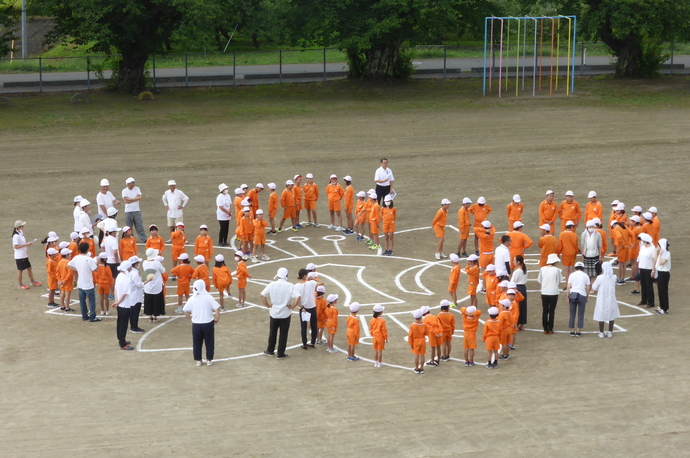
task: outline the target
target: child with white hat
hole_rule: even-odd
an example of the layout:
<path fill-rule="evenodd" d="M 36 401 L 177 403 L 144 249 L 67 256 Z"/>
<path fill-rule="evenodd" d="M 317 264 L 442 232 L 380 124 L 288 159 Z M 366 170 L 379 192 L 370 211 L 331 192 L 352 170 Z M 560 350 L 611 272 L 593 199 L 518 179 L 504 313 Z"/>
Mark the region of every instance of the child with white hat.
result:
<path fill-rule="evenodd" d="M 464 271 L 468 278 L 468 284 L 467 293 L 470 298 L 470 306 L 477 306 L 477 291 L 480 283 L 479 276 L 478 255 L 472 254 L 467 258 L 467 262 Z"/>
<path fill-rule="evenodd" d="M 383 200 L 383 206 L 381 210 L 382 228 L 385 240 L 385 250 L 383 255 L 392 256 L 393 252 L 394 242 L 395 224 L 397 217 L 397 210 L 394 205 L 392 197 L 390 195 L 386 195 Z"/>
<path fill-rule="evenodd" d="M 246 265 L 244 261 L 243 253 L 240 251 L 235 251 L 235 260 L 237 264 L 235 275 L 238 280 L 238 285 L 237 283 L 238 291 L 238 307 L 244 307 L 245 305 L 246 293 L 245 289 L 247 284 L 247 279 L 251 277 L 248 272 Z"/>
<path fill-rule="evenodd" d="M 441 202 L 441 207 L 437 212 L 432 221 L 431 226 L 435 233 L 437 240 L 437 247 L 435 257 L 438 260 L 448 257 L 443 252 L 443 248 L 445 233 L 445 229 L 448 213 L 448 209 L 451 203 L 452 202 L 444 197 Z"/>
<path fill-rule="evenodd" d="M 270 235 L 276 235 L 277 233 L 275 225 L 275 215 L 277 214 L 278 206 L 278 196 L 276 192 L 276 183 L 268 183 L 268 187 L 270 191 L 268 205 L 268 216 L 271 229 L 268 233 Z"/>
<path fill-rule="evenodd" d="M 350 304 L 350 315 L 348 315 L 346 322 L 347 329 L 348 351 L 348 361 L 358 361 L 360 358 L 355 355 L 355 350 L 356 346 L 359 342 L 360 334 L 360 321 L 357 316 L 360 306 L 358 302 L 354 302 Z"/>
<path fill-rule="evenodd" d="M 441 360 L 446 361 L 450 359 L 450 355 L 452 348 L 452 338 L 455 330 L 456 324 L 454 316 L 449 310 L 452 304 L 447 300 L 441 300 L 440 305 L 441 310 L 438 315 L 438 318 L 442 328 L 443 334 L 441 350 Z"/>
<path fill-rule="evenodd" d="M 327 298 L 327 302 L 326 315 L 327 319 L 326 326 L 328 332 L 327 337 L 327 344 L 328 346 L 327 351 L 330 353 L 336 353 L 339 351 L 334 348 L 334 337 L 337 332 L 338 324 L 338 312 L 336 305 L 338 298 L 338 294 L 329 294 Z"/>
<path fill-rule="evenodd" d="M 352 176 L 346 175 L 343 179 L 345 186 L 345 190 L 343 200 L 345 208 L 344 210 L 345 212 L 347 222 L 347 226 L 343 232 L 344 234 L 349 235 L 356 233 L 353 229 L 354 225 L 353 213 L 355 201 L 355 196 L 354 189 L 352 185 Z"/>
<path fill-rule="evenodd" d="M 368 220 L 367 215 L 368 208 L 367 205 L 368 204 L 366 192 L 360 191 L 356 194 L 357 198 L 355 209 L 355 224 L 354 228 L 357 235 L 355 239 L 358 242 L 364 240 L 364 234 L 366 221 Z"/>
<path fill-rule="evenodd" d="M 58 261 L 57 256 L 59 252 L 55 247 L 49 247 L 46 252 L 47 256 L 46 261 L 47 285 L 49 291 L 47 307 L 59 307 L 59 304 L 54 303 L 55 293 L 58 288 L 57 273 L 57 265 Z"/>
<path fill-rule="evenodd" d="M 252 251 L 252 262 L 258 262 L 257 253 L 257 247 L 260 247 L 262 256 L 261 258 L 264 262 L 270 260 L 265 251 L 266 241 L 266 229 L 268 225 L 267 221 L 264 218 L 264 213 L 262 209 L 257 209 L 255 213 L 255 217 L 253 221 L 254 231 L 254 237 Z"/>
<path fill-rule="evenodd" d="M 369 225 L 370 239 L 367 243 L 372 250 L 377 250 L 380 248 L 379 241 L 379 226 L 381 218 L 381 210 L 377 200 L 377 196 L 375 192 L 371 192 L 368 194 L 369 198 L 369 204 L 370 206 L 368 211 Z"/>
<path fill-rule="evenodd" d="M 424 363 L 426 351 L 426 337 L 428 334 L 427 325 L 422 321 L 423 313 L 421 308 L 412 312 L 415 321 L 410 325 L 408 333 L 408 344 L 410 345 L 411 351 L 415 356 L 415 364 L 414 373 L 419 374 L 424 374 Z"/>
<path fill-rule="evenodd" d="M 206 261 L 203 255 L 197 255 L 193 258 L 196 261 L 197 265 L 192 276 L 192 280 L 203 280 L 206 284 L 206 291 L 210 291 L 210 287 L 209 270 Z"/>
<path fill-rule="evenodd" d="M 328 207 L 330 215 L 330 221 L 331 223 L 328 227 L 328 229 L 334 229 L 337 231 L 343 231 L 342 223 L 341 202 L 344 196 L 344 190 L 338 182 L 337 175 L 333 174 L 330 177 L 330 181 L 326 188 L 326 192 L 328 201 Z M 336 214 L 338 219 L 338 225 L 335 227 L 335 218 Z"/>
<path fill-rule="evenodd" d="M 429 366 L 438 366 L 440 363 L 441 349 L 443 345 L 443 332 L 441 324 L 438 318 L 430 313 L 430 309 L 427 305 L 422 307 L 423 320 L 427 327 L 429 344 L 431 348 L 431 359 L 425 363 Z"/>
<path fill-rule="evenodd" d="M 476 333 L 478 328 L 480 316 L 482 312 L 472 305 L 460 309 L 463 321 L 463 342 L 465 366 L 474 366 L 474 354 L 476 347 Z"/>
<path fill-rule="evenodd" d="M 316 345 L 322 346 L 326 343 L 323 339 L 323 331 L 327 324 L 327 320 L 326 311 L 328 303 L 325 294 L 326 290 L 323 285 L 316 286 L 316 294 L 315 299 L 317 319 L 317 334 Z"/>
<path fill-rule="evenodd" d="M 500 332 L 500 324 L 498 319 L 499 311 L 496 307 L 490 307 L 488 311 L 490 318 L 485 322 L 483 331 L 482 340 L 485 344 L 488 354 L 487 368 L 492 369 L 497 368 L 498 351 L 500 348 L 500 342 L 499 338 Z"/>
<path fill-rule="evenodd" d="M 459 257 L 456 253 L 451 253 L 449 258 L 451 262 L 451 271 L 449 277 L 449 283 L 448 290 L 451 300 L 451 305 L 455 308 L 457 301 L 457 289 L 459 281 L 460 275 Z"/>
<path fill-rule="evenodd" d="M 383 311 L 386 309 L 382 305 L 378 304 L 373 307 L 373 317 L 369 324 L 370 333 L 372 337 L 372 343 L 374 351 L 374 367 L 378 368 L 382 367 L 382 353 L 385 348 L 385 345 L 388 341 L 388 334 L 386 322 L 382 317 Z"/>
<path fill-rule="evenodd" d="M 68 247 L 64 247 L 60 252 L 62 259 L 58 262 L 57 269 L 58 286 L 61 291 L 60 299 L 61 301 L 61 305 L 60 310 L 64 312 L 70 312 L 75 310 L 70 308 L 70 301 L 71 293 L 74 288 L 74 284 L 73 271 L 68 268 L 68 263 L 71 258 L 71 251 Z"/>
<path fill-rule="evenodd" d="M 304 208 L 307 213 L 307 226 L 319 227 L 317 219 L 316 206 L 319 196 L 319 190 L 318 186 L 314 181 L 313 173 L 306 173 L 306 182 L 303 188 L 304 194 Z"/>
<path fill-rule="evenodd" d="M 189 257 L 188 254 L 183 252 L 178 257 L 179 264 L 170 271 L 172 275 L 177 278 L 177 286 L 178 306 L 175 313 L 182 314 L 183 304 L 183 295 L 188 301 L 190 294 L 190 282 L 196 270 L 190 265 Z M 229 290 L 229 284 L 228 286 L 228 292 Z"/>
<path fill-rule="evenodd" d="M 225 311 L 224 301 L 224 297 L 227 292 L 228 297 L 232 297 L 230 290 L 230 286 L 232 283 L 232 277 L 230 272 L 224 261 L 224 257 L 221 253 L 215 256 L 215 264 L 212 276 L 214 285 L 219 292 L 219 301 L 221 306 L 221 310 Z"/>
<path fill-rule="evenodd" d="M 213 251 L 214 251 L 212 239 L 208 234 L 208 228 L 206 224 L 202 224 L 199 229 L 199 234 L 195 240 L 194 253 L 196 255 L 200 255 L 204 257 L 205 263 L 208 267 L 210 259 L 213 257 Z"/>

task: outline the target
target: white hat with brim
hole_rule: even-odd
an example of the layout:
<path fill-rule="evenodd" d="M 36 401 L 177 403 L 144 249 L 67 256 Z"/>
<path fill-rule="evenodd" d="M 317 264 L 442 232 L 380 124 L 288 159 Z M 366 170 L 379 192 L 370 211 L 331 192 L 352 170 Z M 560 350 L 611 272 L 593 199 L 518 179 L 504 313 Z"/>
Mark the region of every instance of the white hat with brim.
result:
<path fill-rule="evenodd" d="M 483 197 L 479 197 L 477 201 L 478 204 L 484 204 L 486 203 L 486 199 L 482 196 Z"/>
<path fill-rule="evenodd" d="M 79 203 L 82 208 L 86 206 L 90 205 L 90 202 L 86 199 L 82 199 Z"/>
<path fill-rule="evenodd" d="M 57 249 L 50 247 L 52 248 L 48 248 L 47 253 L 49 255 L 54 255 L 59 253 Z"/>
<path fill-rule="evenodd" d="M 223 184 L 218 185 L 219 192 L 223 192 L 225 190 L 229 189 L 229 188 L 225 183 L 221 183 Z"/>
<path fill-rule="evenodd" d="M 421 310 L 423 315 L 430 312 L 430 308 L 427 306 L 423 306 L 419 309 Z"/>
<path fill-rule="evenodd" d="M 471 204 L 473 203 L 471 199 L 467 197 L 464 197 L 462 201 L 463 204 Z"/>
<path fill-rule="evenodd" d="M 274 183 L 268 183 L 269 190 L 270 189 L 275 190 L 276 188 L 276 184 Z"/>
<path fill-rule="evenodd" d="M 109 181 L 106 179 L 102 179 L 100 183 L 100 186 L 109 186 Z"/>
<path fill-rule="evenodd" d="M 329 294 L 327 297 L 327 302 L 331 303 L 335 302 L 338 298 L 339 297 L 338 294 Z"/>
<path fill-rule="evenodd" d="M 316 292 L 319 293 L 325 293 L 326 291 L 325 287 L 323 285 L 319 285 L 318 287 L 317 285 Z"/>
<path fill-rule="evenodd" d="M 553 253 L 552 253 L 548 255 L 548 256 L 546 264 L 550 264 L 548 265 L 554 264 L 560 262 L 560 259 L 557 254 Z"/>
<path fill-rule="evenodd" d="M 417 319 L 421 318 L 423 315 L 422 311 L 421 309 L 417 309 L 412 312 L 414 318 Z"/>
<path fill-rule="evenodd" d="M 274 279 L 281 279 L 286 280 L 288 276 L 288 269 L 283 267 L 282 267 L 278 269 L 277 273 L 274 277 Z"/>
<path fill-rule="evenodd" d="M 189 255 L 187 253 L 183 253 L 178 256 L 178 260 L 187 260 L 189 259 Z"/>
<path fill-rule="evenodd" d="M 80 195 L 78 195 L 74 197 L 73 201 L 74 203 L 78 203 L 82 201 L 83 199 L 84 198 Z"/>
<path fill-rule="evenodd" d="M 569 191 L 571 190 L 567 191 L 566 191 L 565 195 L 566 197 L 569 196 L 573 197 L 574 195 L 573 191 Z"/>
<path fill-rule="evenodd" d="M 477 255 L 473 254 L 472 254 L 466 259 L 469 261 L 473 261 L 473 262 L 478 260 L 480 258 Z"/>
<path fill-rule="evenodd" d="M 198 255 L 194 257 L 194 260 L 199 263 L 204 263 L 205 261 L 205 259 L 203 255 Z"/>
<path fill-rule="evenodd" d="M 359 197 L 363 198 L 367 196 L 366 192 L 362 191 L 360 191 L 356 194 L 357 196 L 358 197 Z"/>
<path fill-rule="evenodd" d="M 385 307 L 379 304 L 375 304 L 372 310 L 377 313 L 382 312 L 385 310 Z"/>
<path fill-rule="evenodd" d="M 460 258 L 459 257 L 457 254 L 453 253 L 452 252 L 449 256 L 450 261 L 454 263 L 458 263 Z"/>
<path fill-rule="evenodd" d="M 443 200 L 442 198 L 441 205 L 450 205 L 451 203 L 452 202 L 448 199 L 444 198 Z"/>
<path fill-rule="evenodd" d="M 122 261 L 118 267 L 118 270 L 122 272 L 125 272 L 131 268 L 131 262 L 128 260 L 124 260 L 126 261 Z"/>
<path fill-rule="evenodd" d="M 466 314 L 471 315 L 473 315 L 476 311 L 477 310 L 475 306 L 470 306 L 465 309 Z"/>
<path fill-rule="evenodd" d="M 588 198 L 596 198 L 597 196 L 596 192 L 594 191 L 590 191 L 588 195 Z"/>
<path fill-rule="evenodd" d="M 513 224 L 513 228 L 516 229 L 523 227 L 525 225 L 520 221 L 515 221 Z"/>
<path fill-rule="evenodd" d="M 498 315 L 499 311 L 497 307 L 490 307 L 488 310 L 488 314 L 491 315 L 495 316 Z"/>
<path fill-rule="evenodd" d="M 130 177 L 126 179 L 126 184 L 134 183 L 135 181 L 136 180 L 132 177 Z"/>
<path fill-rule="evenodd" d="M 224 256 L 222 254 L 218 254 L 217 256 L 216 254 L 215 261 L 218 262 L 224 262 Z"/>
<path fill-rule="evenodd" d="M 294 185 L 294 182 L 291 180 L 287 180 L 286 182 L 286 186 L 289 185 Z"/>
<path fill-rule="evenodd" d="M 350 304 L 349 308 L 352 313 L 358 312 L 360 308 L 360 304 L 358 302 L 354 302 Z"/>
<path fill-rule="evenodd" d="M 152 248 L 148 248 L 146 251 L 147 260 L 152 260 L 159 254 L 159 250 Z"/>
<path fill-rule="evenodd" d="M 511 307 L 511 301 L 507 299 L 502 299 L 498 302 L 503 306 L 509 308 Z"/>
<path fill-rule="evenodd" d="M 541 224 L 540 229 L 545 231 L 550 232 L 551 228 L 551 226 L 547 223 L 546 223 L 542 225 Z"/>
<path fill-rule="evenodd" d="M 452 304 L 451 303 L 449 300 L 445 299 L 443 300 L 441 300 L 439 305 L 442 307 L 448 307 Z"/>
<path fill-rule="evenodd" d="M 646 233 L 641 233 L 639 237 L 641 241 L 648 243 L 652 243 L 653 241 L 652 236 Z"/>
<path fill-rule="evenodd" d="M 519 194 L 515 194 L 513 197 L 513 202 L 518 203 L 522 202 L 521 201 L 521 198 Z"/>
<path fill-rule="evenodd" d="M 176 186 L 176 181 L 174 180 L 169 180 L 168 182 L 168 186 Z"/>
<path fill-rule="evenodd" d="M 486 220 L 481 223 L 481 224 L 483 228 L 487 229 L 491 228 L 491 224 L 490 221 Z"/>
<path fill-rule="evenodd" d="M 60 250 L 60 254 L 64 256 L 69 255 L 71 252 L 72 251 L 67 248 L 63 248 Z"/>

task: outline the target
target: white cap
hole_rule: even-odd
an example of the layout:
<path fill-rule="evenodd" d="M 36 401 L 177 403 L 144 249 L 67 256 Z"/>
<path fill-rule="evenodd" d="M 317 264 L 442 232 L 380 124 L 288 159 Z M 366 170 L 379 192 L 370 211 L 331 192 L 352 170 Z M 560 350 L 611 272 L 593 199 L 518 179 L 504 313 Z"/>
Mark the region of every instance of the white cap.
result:
<path fill-rule="evenodd" d="M 453 253 L 452 252 L 449 256 L 450 261 L 454 263 L 458 263 L 459 261 L 459 257 L 457 254 Z"/>
<path fill-rule="evenodd" d="M 58 248 L 62 250 L 63 249 L 68 247 L 69 246 L 69 242 L 65 241 L 59 243 Z"/>
<path fill-rule="evenodd" d="M 176 186 L 176 184 L 175 180 L 169 180 L 168 182 L 168 186 Z"/>
<path fill-rule="evenodd" d="M 182 222 L 178 222 L 177 224 L 176 222 L 176 227 L 185 227 L 184 223 Z"/>
<path fill-rule="evenodd" d="M 239 250 L 237 250 L 236 252 L 235 250 L 234 256 L 237 257 L 243 258 L 244 256 L 243 252 Z"/>
<path fill-rule="evenodd" d="M 598 225 L 601 224 L 601 220 L 597 217 L 593 218 L 592 221 L 593 223 Z"/>
<path fill-rule="evenodd" d="M 490 221 L 486 220 L 481 223 L 482 227 L 486 228 L 487 229 L 491 228 L 491 224 Z"/>
<path fill-rule="evenodd" d="M 278 278 L 283 279 L 287 279 L 288 275 L 288 269 L 283 267 L 282 267 L 278 269 L 277 273 L 274 277 L 274 279 Z"/>
<path fill-rule="evenodd" d="M 574 222 L 570 220 L 569 219 L 566 223 L 566 227 L 570 226 L 574 226 Z"/>
<path fill-rule="evenodd" d="M 69 255 L 71 252 L 72 251 L 67 248 L 63 248 L 60 250 L 60 254 L 64 256 Z"/>
<path fill-rule="evenodd" d="M 313 271 L 307 274 L 307 278 L 310 279 L 314 279 L 318 277 L 318 273 Z"/>
<path fill-rule="evenodd" d="M 509 288 L 506 292 L 506 294 L 516 294 L 516 290 L 515 289 Z"/>
<path fill-rule="evenodd" d="M 485 271 L 495 271 L 495 265 L 493 264 L 488 264 L 485 269 Z"/>
<path fill-rule="evenodd" d="M 198 255 L 194 257 L 194 260 L 200 263 L 206 262 L 204 256 L 200 255 Z"/>
<path fill-rule="evenodd" d="M 239 195 L 244 193 L 244 191 L 240 188 L 235 188 L 234 193 L 235 195 Z"/>
<path fill-rule="evenodd" d="M 643 218 L 646 220 L 652 221 L 653 217 L 653 216 L 650 212 L 646 212 L 642 214 Z"/>
<path fill-rule="evenodd" d="M 648 210 L 648 212 L 654 213 L 658 213 L 657 208 L 655 206 L 651 206 Z"/>
<path fill-rule="evenodd" d="M 542 225 L 541 224 L 540 229 L 545 231 L 550 232 L 551 228 L 549 224 L 547 223 L 546 223 Z"/>
<path fill-rule="evenodd" d="M 285 186 L 290 185 L 294 185 L 294 182 L 291 180 L 287 180 L 285 184 L 287 185 Z"/>
<path fill-rule="evenodd" d="M 508 288 L 509 282 L 506 280 L 502 280 L 504 281 L 499 282 L 498 287 L 504 288 Z"/>
<path fill-rule="evenodd" d="M 261 209 L 256 209 L 258 210 L 254 213 L 257 215 L 263 215 L 264 213 L 265 212 Z"/>
<path fill-rule="evenodd" d="M 331 179 L 337 178 L 337 175 L 335 174 L 331 174 L 330 176 L 330 180 Z"/>
<path fill-rule="evenodd" d="M 472 254 L 468 256 L 467 260 L 470 261 L 477 261 L 479 259 L 477 255 L 476 254 Z"/>
<path fill-rule="evenodd" d="M 417 309 L 412 312 L 414 318 L 417 319 L 421 318 L 423 315 L 422 311 L 421 309 Z"/>
<path fill-rule="evenodd" d="M 117 214 L 118 212 L 118 210 L 117 209 L 113 207 L 109 207 L 107 210 L 107 216 L 113 216 Z"/>
<path fill-rule="evenodd" d="M 83 209 L 86 206 L 90 205 L 90 203 L 87 199 L 83 199 L 80 201 L 80 205 Z"/>
<path fill-rule="evenodd" d="M 188 260 L 189 258 L 188 254 L 187 253 L 183 253 L 178 256 L 178 260 Z"/>
<path fill-rule="evenodd" d="M 219 254 L 215 256 L 215 261 L 218 262 L 224 262 L 224 256 L 221 254 Z"/>
<path fill-rule="evenodd" d="M 326 290 L 324 286 L 323 285 L 319 285 L 318 287 L 317 285 L 316 292 L 326 293 L 325 292 Z"/>
<path fill-rule="evenodd" d="M 109 186 L 109 181 L 106 179 L 102 179 L 100 183 L 100 186 Z"/>
<path fill-rule="evenodd" d="M 351 312 L 358 312 L 360 308 L 360 304 L 358 302 L 354 302 L 350 304 L 349 308 Z"/>
<path fill-rule="evenodd" d="M 131 227 L 127 226 L 124 226 L 122 229 L 122 231 L 123 233 L 128 231 L 131 230 Z"/>
<path fill-rule="evenodd" d="M 347 175 L 343 177 L 343 180 L 351 182 L 352 181 L 352 177 L 348 175 Z"/>
<path fill-rule="evenodd" d="M 248 185 L 244 183 L 240 185 L 240 188 L 243 189 L 243 190 L 248 188 Z"/>
<path fill-rule="evenodd" d="M 639 222 L 641 221 L 639 215 L 633 215 L 630 219 L 635 222 L 637 223 L 641 223 Z"/>
<path fill-rule="evenodd" d="M 471 204 L 473 203 L 471 199 L 467 197 L 465 197 L 462 199 L 462 203 L 465 204 Z"/>
<path fill-rule="evenodd" d="M 338 294 L 329 294 L 327 297 L 327 302 L 331 303 L 335 302 L 338 298 L 339 297 Z"/>
<path fill-rule="evenodd" d="M 486 199 L 482 196 L 478 198 L 477 203 L 480 204 L 484 204 L 486 203 Z"/>
<path fill-rule="evenodd" d="M 588 198 L 595 198 L 597 197 L 597 193 L 594 191 L 590 191 L 588 195 Z"/>
<path fill-rule="evenodd" d="M 652 239 L 651 235 L 650 235 L 646 233 L 641 233 L 639 237 L 641 240 L 647 243 L 652 243 L 653 239 Z"/>
<path fill-rule="evenodd" d="M 52 237 L 56 239 L 60 239 L 59 238 L 56 232 L 55 231 L 51 231 L 48 233 L 48 237 Z"/>
<path fill-rule="evenodd" d="M 477 310 L 475 306 L 470 306 L 465 309 L 466 314 L 471 315 L 473 315 L 476 311 Z"/>
<path fill-rule="evenodd" d="M 420 309 L 423 315 L 430 312 L 430 308 L 427 306 L 422 306 Z"/>
<path fill-rule="evenodd" d="M 114 226 L 109 226 L 104 229 L 104 232 L 108 233 L 109 232 L 120 232 L 121 230 L 121 228 Z"/>
<path fill-rule="evenodd" d="M 159 253 L 159 250 L 152 248 L 148 248 L 146 251 L 147 260 L 148 259 L 150 260 L 156 257 Z"/>
<path fill-rule="evenodd" d="M 511 289 L 516 290 L 517 288 L 517 284 L 515 282 L 509 281 L 508 284 L 508 288 Z"/>
<path fill-rule="evenodd" d="M 262 189 L 264 189 L 264 185 L 261 183 L 257 183 L 255 186 L 255 188 Z"/>
<path fill-rule="evenodd" d="M 517 203 L 520 203 L 521 202 L 521 198 L 519 194 L 515 194 L 513 197 L 513 201 Z"/>
<path fill-rule="evenodd" d="M 48 237 L 45 241 L 49 243 L 58 241 L 60 239 L 57 237 Z"/>
<path fill-rule="evenodd" d="M 74 197 L 73 202 L 76 203 L 81 202 L 83 199 L 84 198 L 80 195 L 78 195 Z"/>
<path fill-rule="evenodd" d="M 128 177 L 126 180 L 126 184 L 129 184 L 135 182 L 135 179 L 132 177 Z"/>
<path fill-rule="evenodd" d="M 611 206 L 615 206 L 619 204 L 620 202 L 618 200 L 614 200 L 613 202 L 612 200 Z"/>
<path fill-rule="evenodd" d="M 548 196 L 550 194 L 554 194 L 554 191 L 549 189 L 549 190 L 546 191 L 545 195 Z"/>
<path fill-rule="evenodd" d="M 548 256 L 546 264 L 554 264 L 560 261 L 560 259 L 556 253 L 552 253 L 548 255 Z"/>
<path fill-rule="evenodd" d="M 373 308 L 373 312 L 383 312 L 385 309 L 385 307 L 379 304 L 375 304 Z M 348 181 L 350 181 L 349 179 Z"/>
<path fill-rule="evenodd" d="M 370 192 L 368 195 L 369 198 L 373 199 L 377 199 L 377 194 L 374 192 Z"/>
<path fill-rule="evenodd" d="M 391 202 L 393 199 L 390 194 L 384 197 L 384 202 Z"/>
<path fill-rule="evenodd" d="M 314 178 L 312 173 L 307 173 L 305 177 L 308 179 L 312 179 Z"/>
<path fill-rule="evenodd" d="M 204 229 L 208 230 L 208 226 L 204 224 L 202 224 L 203 225 L 200 225 L 199 229 L 202 230 L 200 229 Z"/>
<path fill-rule="evenodd" d="M 488 310 L 488 314 L 490 315 L 494 315 L 495 316 L 499 314 L 498 308 L 494 307 L 490 307 Z"/>
<path fill-rule="evenodd" d="M 507 299 L 501 299 L 499 302 L 501 305 L 510 308 L 511 306 L 511 301 Z"/>
<path fill-rule="evenodd" d="M 223 192 L 225 190 L 230 188 L 224 183 L 220 183 L 222 184 L 218 185 L 219 192 Z"/>
<path fill-rule="evenodd" d="M 449 300 L 445 299 L 443 300 L 441 300 L 439 305 L 442 307 L 448 307 L 452 304 L 451 303 Z"/>
<path fill-rule="evenodd" d="M 108 256 L 106 252 L 102 252 L 98 255 L 99 259 L 107 259 Z M 131 264 L 131 261 L 130 262 Z"/>
<path fill-rule="evenodd" d="M 576 262 L 574 267 L 583 267 L 583 268 L 585 267 L 583 262 L 577 261 L 579 262 Z"/>
<path fill-rule="evenodd" d="M 585 226 L 588 227 L 594 227 L 595 225 L 594 221 L 593 220 L 589 220 L 587 221 Z"/>
<path fill-rule="evenodd" d="M 358 196 L 356 197 L 366 197 L 367 194 L 363 191 L 359 191 L 356 195 Z"/>
<path fill-rule="evenodd" d="M 118 270 L 122 272 L 124 272 L 130 269 L 131 268 L 131 264 L 129 260 L 124 260 L 126 261 L 122 261 L 118 267 Z"/>
<path fill-rule="evenodd" d="M 449 200 L 445 198 L 443 200 L 442 198 L 441 205 L 449 205 L 451 204 L 450 200 Z"/>
<path fill-rule="evenodd" d="M 516 229 L 524 226 L 524 224 L 520 221 L 515 221 L 513 224 L 513 228 Z"/>
<path fill-rule="evenodd" d="M 642 213 L 643 211 L 642 207 L 638 205 L 639 206 L 635 206 L 632 208 L 632 212 Z"/>
<path fill-rule="evenodd" d="M 574 196 L 574 195 L 573 191 L 569 190 L 567 191 L 566 191 L 565 195 L 568 196 L 572 196 L 570 197 Z"/>
<path fill-rule="evenodd" d="M 79 238 L 79 233 L 75 231 L 70 234 L 70 238 L 71 240 L 75 240 Z"/>
<path fill-rule="evenodd" d="M 87 227 L 83 227 L 80 231 L 80 234 L 83 235 L 87 233 L 91 233 L 92 232 L 91 228 Z"/>
<path fill-rule="evenodd" d="M 371 188 L 373 189 L 369 189 L 367 192 L 367 194 L 371 193 L 375 193 L 375 189 Z"/>
<path fill-rule="evenodd" d="M 616 212 L 617 211 L 624 211 L 625 209 L 625 204 L 621 202 L 615 207 Z"/>
<path fill-rule="evenodd" d="M 128 260 L 132 266 L 135 266 L 133 265 L 142 261 L 142 259 L 138 257 L 136 255 L 131 257 Z"/>
<path fill-rule="evenodd" d="M 299 174 L 295 174 L 297 175 L 294 175 L 293 179 L 296 180 L 298 180 L 296 179 L 303 177 Z"/>
<path fill-rule="evenodd" d="M 305 268 L 307 270 L 312 271 L 317 269 L 317 265 L 313 263 L 308 263 Z"/>
<path fill-rule="evenodd" d="M 269 184 L 266 186 L 270 187 L 268 188 L 274 190 L 276 189 L 276 184 L 272 182 L 271 183 L 267 183 Z"/>
<path fill-rule="evenodd" d="M 52 248 L 48 248 L 47 253 L 49 255 L 54 255 L 59 253 L 60 252 L 56 249 L 51 247 Z"/>

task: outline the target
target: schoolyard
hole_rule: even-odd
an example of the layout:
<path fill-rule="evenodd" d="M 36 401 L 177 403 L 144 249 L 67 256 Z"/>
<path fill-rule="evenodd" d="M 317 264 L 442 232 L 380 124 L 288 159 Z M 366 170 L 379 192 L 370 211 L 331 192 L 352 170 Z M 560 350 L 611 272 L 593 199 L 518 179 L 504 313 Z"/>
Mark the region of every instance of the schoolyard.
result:
<path fill-rule="evenodd" d="M 0 247 L 4 314 L 0 345 L 4 423 L 0 448 L 6 456 L 156 456 L 168 455 L 334 456 L 544 456 L 549 455 L 680 456 L 690 440 L 687 400 L 690 394 L 685 331 L 690 321 L 682 296 L 688 256 L 688 154 L 690 99 L 686 77 L 649 82 L 579 79 L 573 97 L 482 97 L 480 81 L 417 81 L 388 87 L 347 82 L 325 84 L 169 91 L 148 102 L 105 93 L 93 93 L 89 104 L 69 105 L 69 94 L 13 97 L 10 106 L 0 106 L 0 196 L 6 242 Z M 72 198 L 79 193 L 94 202 L 101 178 L 109 178 L 112 192 L 118 197 L 127 177 L 134 176 L 143 194 L 144 224 L 166 225 L 161 197 L 170 178 L 191 198 L 184 215 L 190 244 L 204 222 L 216 240 L 215 200 L 217 186 L 276 182 L 279 193 L 294 174 L 312 172 L 323 191 L 330 174 L 353 176 L 355 190 L 369 190 L 381 157 L 387 157 L 396 179 L 398 218 L 394 257 L 381 257 L 348 237 L 322 227 L 278 234 L 267 249 L 271 262 L 248 265 L 251 277 L 246 302 L 260 304 L 259 292 L 281 266 L 289 267 L 293 282 L 300 267 L 315 261 L 329 291 L 341 294 L 338 348 L 346 348 L 344 299 L 360 301 L 367 323 L 374 303 L 384 303 L 390 336 L 380 369 L 373 368 L 371 342 L 364 338 L 357 351 L 363 360 L 348 363 L 344 353 L 328 354 L 323 347 L 290 349 L 284 362 L 263 356 L 268 332 L 268 314 L 262 307 L 235 308 L 233 301 L 216 328 L 216 365 L 196 368 L 191 356 L 191 324 L 173 313 L 175 282 L 168 282 L 168 316 L 154 325 L 141 318 L 147 334 L 127 334 L 138 351 L 119 352 L 112 315 L 98 324 L 46 310 L 45 287 L 19 291 L 9 239 L 14 220 L 25 219 L 27 239 L 42 238 L 52 229 L 64 240 L 72 229 Z M 525 232 L 537 241 L 537 208 L 546 189 L 554 189 L 558 203 L 570 189 L 584 209 L 588 190 L 597 190 L 607 215 L 612 200 L 659 209 L 663 235 L 672 245 L 671 315 L 658 316 L 638 307 L 631 285 L 617 288 L 622 315 L 613 339 L 597 339 L 591 298 L 582 339 L 540 333 L 541 311 L 538 291 L 528 295 L 528 331 L 518 333 L 517 350 L 495 370 L 463 366 L 460 315 L 451 361 L 418 375 L 412 374 L 413 358 L 404 339 L 413 309 L 447 299 L 448 261 L 434 261 L 435 238 L 428 227 L 443 197 L 452 201 L 448 223 L 454 227 L 461 198 L 484 196 L 494 211 L 489 218 L 500 232 L 507 228 L 505 207 L 516 192 L 525 202 Z M 45 283 L 42 248 L 34 245 L 29 252 L 36 278 Z M 567 329 L 567 298 L 561 293 L 556 314 L 556 331 Z M 456 251 L 458 232 L 446 228 L 446 252 Z M 288 345 L 299 345 L 299 323 L 294 315 Z M 323 192 L 318 222 L 329 223 Z M 485 350 L 480 342 L 475 361 L 485 362 Z M 462 275 L 459 293 L 465 298 L 466 277 Z M 259 196 L 265 209 L 268 189 Z M 483 295 L 478 302 L 487 315 Z"/>

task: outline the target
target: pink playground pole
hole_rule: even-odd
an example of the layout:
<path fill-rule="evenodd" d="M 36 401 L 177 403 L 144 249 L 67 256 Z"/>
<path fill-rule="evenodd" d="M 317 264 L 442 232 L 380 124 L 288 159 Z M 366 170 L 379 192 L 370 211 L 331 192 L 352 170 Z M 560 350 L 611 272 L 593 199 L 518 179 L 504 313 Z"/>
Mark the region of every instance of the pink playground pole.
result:
<path fill-rule="evenodd" d="M 501 93 L 502 71 L 502 65 L 503 43 L 503 39 L 504 21 L 502 18 L 498 18 L 499 21 L 501 21 L 501 25 L 500 32 L 501 30 L 499 49 L 499 72 L 498 91 L 498 96 L 501 97 Z"/>

